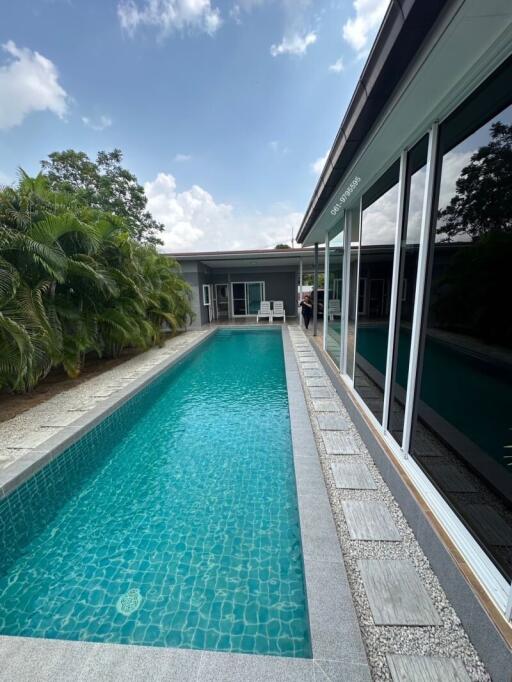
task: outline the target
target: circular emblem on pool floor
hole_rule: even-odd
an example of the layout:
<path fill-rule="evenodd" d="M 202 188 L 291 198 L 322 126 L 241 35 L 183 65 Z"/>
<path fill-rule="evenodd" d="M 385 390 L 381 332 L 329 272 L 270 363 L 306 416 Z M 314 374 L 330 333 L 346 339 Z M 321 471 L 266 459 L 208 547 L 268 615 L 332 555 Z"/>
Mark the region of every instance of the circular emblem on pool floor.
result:
<path fill-rule="evenodd" d="M 142 601 L 142 596 L 140 592 L 137 588 L 133 588 L 124 594 L 120 596 L 117 602 L 116 607 L 119 612 L 124 615 L 128 616 L 138 609 Z"/>

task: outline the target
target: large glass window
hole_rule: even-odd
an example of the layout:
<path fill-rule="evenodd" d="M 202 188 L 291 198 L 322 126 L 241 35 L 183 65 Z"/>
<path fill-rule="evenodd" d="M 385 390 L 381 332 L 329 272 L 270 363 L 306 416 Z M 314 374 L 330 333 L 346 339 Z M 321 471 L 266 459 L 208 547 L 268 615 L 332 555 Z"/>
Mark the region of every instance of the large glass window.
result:
<path fill-rule="evenodd" d="M 428 145 L 428 138 L 426 135 L 407 155 L 407 167 L 404 218 L 402 226 L 397 301 L 397 307 L 389 418 L 388 428 L 397 442 L 402 445 L 405 401 L 407 388 L 410 353 L 411 329 L 414 310 L 421 224 L 426 177 L 426 168 Z"/>
<path fill-rule="evenodd" d="M 342 307 L 343 255 L 343 233 L 337 229 L 329 238 L 329 281 L 326 283 L 324 295 L 327 301 L 327 306 L 324 306 L 324 313 L 327 317 L 327 325 L 326 350 L 338 367 L 340 360 L 342 331 L 341 327 Z"/>
<path fill-rule="evenodd" d="M 384 389 L 389 328 L 390 303 L 397 215 L 399 165 L 397 161 L 389 170 L 363 198 L 363 208 L 360 235 L 359 285 L 354 386 L 378 420 L 382 421 Z"/>
<path fill-rule="evenodd" d="M 510 277 L 512 258 L 512 106 L 505 107 L 484 124 L 483 109 L 495 104 L 510 88 L 510 72 L 506 82 L 484 89 L 442 126 L 440 138 L 440 172 L 437 215 L 432 230 L 421 349 L 411 452 L 422 467 L 508 578 L 512 577 L 512 322 L 510 299 Z"/>

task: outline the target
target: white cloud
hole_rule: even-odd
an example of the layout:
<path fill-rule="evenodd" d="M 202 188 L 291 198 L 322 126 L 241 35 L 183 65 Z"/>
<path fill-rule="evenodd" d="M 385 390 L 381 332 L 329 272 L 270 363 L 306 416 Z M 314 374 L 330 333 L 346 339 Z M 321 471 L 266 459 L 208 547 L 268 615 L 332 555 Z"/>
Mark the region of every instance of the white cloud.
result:
<path fill-rule="evenodd" d="M 159 173 L 154 180 L 145 183 L 145 191 L 148 198 L 148 209 L 154 217 L 165 225 L 165 231 L 162 236 L 164 243 L 162 251 L 170 252 L 208 250 L 227 250 L 247 248 L 272 248 L 278 243 L 290 240 L 292 232 L 296 234 L 303 215 L 290 210 L 288 206 L 280 205 L 265 213 L 239 213 L 232 204 L 217 203 L 209 192 L 197 185 L 182 192 L 177 191 L 176 180 L 171 174 Z"/>
<path fill-rule="evenodd" d="M 192 159 L 191 155 L 181 153 L 177 153 L 174 158 L 175 163 L 176 162 L 186 162 Z"/>
<path fill-rule="evenodd" d="M 95 131 L 102 131 L 111 126 L 113 122 L 111 118 L 105 115 L 101 115 L 98 120 L 94 120 L 89 117 L 85 116 L 82 117 L 82 121 L 84 125 L 90 128 Z"/>
<path fill-rule="evenodd" d="M 351 45 L 353 49 L 363 54 L 368 47 L 368 43 L 370 38 L 379 27 L 389 4 L 389 0 L 354 0 L 353 5 L 355 10 L 356 16 L 347 20 L 343 26 L 342 33 L 345 40 Z"/>
<path fill-rule="evenodd" d="M 51 111 L 61 118 L 65 116 L 68 106 L 68 97 L 66 92 L 58 82 L 58 70 L 51 61 L 40 54 L 27 48 L 18 48 L 13 41 L 9 41 L 1 47 L 12 58 L 8 63 L 0 66 L 0 129 L 6 129 L 20 125 L 26 116 L 34 111 Z"/>
<path fill-rule="evenodd" d="M 276 140 L 272 140 L 274 141 L 269 142 L 268 146 L 273 153 L 284 156 L 288 154 L 290 152 L 289 151 L 288 147 L 282 145 L 280 141 Z"/>
<path fill-rule="evenodd" d="M 311 164 L 311 169 L 312 173 L 318 176 L 321 174 L 327 160 L 329 154 L 329 150 L 324 156 L 319 158 Z"/>
<path fill-rule="evenodd" d="M 173 32 L 188 29 L 192 29 L 212 35 L 219 29 L 222 23 L 220 12 L 217 8 L 212 7 L 211 0 L 141 0 L 140 4 L 132 0 L 120 0 L 117 7 L 118 18 L 124 30 L 133 35 L 139 26 L 147 26 L 159 29 L 164 36 Z"/>
<path fill-rule="evenodd" d="M 272 45 L 270 49 L 270 52 L 273 57 L 284 54 L 289 54 L 301 56 L 305 54 L 309 46 L 315 43 L 317 39 L 317 34 L 312 31 L 302 35 L 296 33 L 289 36 L 284 36 L 281 43 Z"/>
<path fill-rule="evenodd" d="M 333 72 L 334 73 L 341 73 L 344 69 L 344 63 L 342 58 L 339 58 L 338 60 L 329 66 L 329 71 Z"/>

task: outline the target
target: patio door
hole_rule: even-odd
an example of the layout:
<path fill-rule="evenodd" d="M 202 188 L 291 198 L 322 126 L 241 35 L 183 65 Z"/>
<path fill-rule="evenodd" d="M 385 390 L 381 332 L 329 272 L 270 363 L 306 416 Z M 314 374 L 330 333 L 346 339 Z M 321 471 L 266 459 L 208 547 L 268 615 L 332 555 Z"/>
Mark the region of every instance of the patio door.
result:
<path fill-rule="evenodd" d="M 233 315 L 235 317 L 255 316 L 258 312 L 262 300 L 264 300 L 264 282 L 259 281 L 255 282 L 232 282 L 232 293 Z"/>
<path fill-rule="evenodd" d="M 263 300 L 263 282 L 251 282 L 247 284 L 247 310 L 249 315 L 257 315 L 260 308 L 261 301 Z"/>
<path fill-rule="evenodd" d="M 215 284 L 215 300 L 216 320 L 225 320 L 229 318 L 228 293 L 228 284 Z"/>

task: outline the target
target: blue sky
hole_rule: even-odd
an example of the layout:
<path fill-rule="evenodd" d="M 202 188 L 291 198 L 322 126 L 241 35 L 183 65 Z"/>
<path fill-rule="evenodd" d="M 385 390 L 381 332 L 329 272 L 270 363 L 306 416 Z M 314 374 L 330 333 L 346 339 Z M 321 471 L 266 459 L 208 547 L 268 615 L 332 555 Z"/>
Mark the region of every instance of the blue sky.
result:
<path fill-rule="evenodd" d="M 152 213 L 166 225 L 165 250 L 184 251 L 206 249 L 268 247 L 287 240 L 297 228 L 315 185 L 324 157 L 334 138 L 387 5 L 387 0 L 85 0 L 1 0 L 0 62 L 0 183 L 13 182 L 18 165 L 35 174 L 41 160 L 54 150 L 75 148 L 94 156 L 98 149 L 122 148 L 126 164 L 144 184 Z"/>

